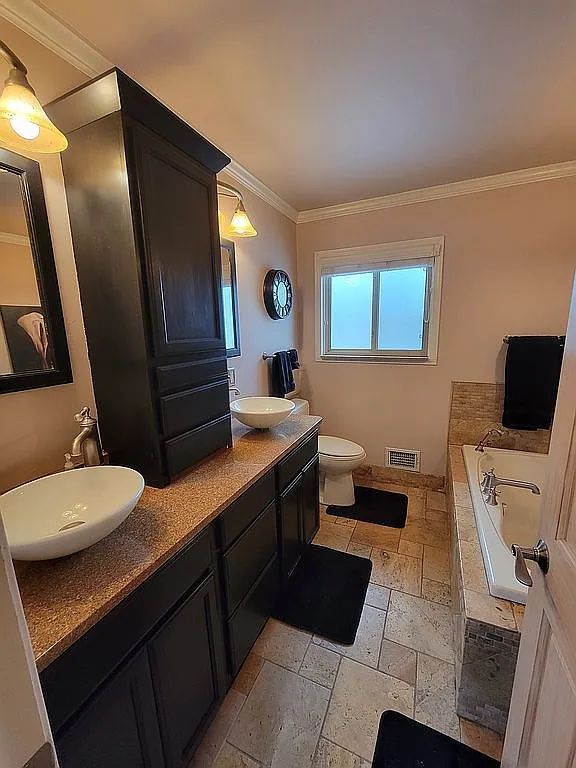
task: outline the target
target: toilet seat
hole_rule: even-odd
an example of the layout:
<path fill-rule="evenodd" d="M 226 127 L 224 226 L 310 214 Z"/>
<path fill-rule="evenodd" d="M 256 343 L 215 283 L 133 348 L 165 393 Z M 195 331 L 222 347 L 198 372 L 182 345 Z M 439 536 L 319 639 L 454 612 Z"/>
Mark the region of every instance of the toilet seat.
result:
<path fill-rule="evenodd" d="M 359 445 L 349 440 L 331 436 L 324 436 L 320 435 L 318 443 L 320 454 L 331 458 L 335 460 L 341 459 L 342 460 L 364 457 L 365 453 L 364 449 Z"/>

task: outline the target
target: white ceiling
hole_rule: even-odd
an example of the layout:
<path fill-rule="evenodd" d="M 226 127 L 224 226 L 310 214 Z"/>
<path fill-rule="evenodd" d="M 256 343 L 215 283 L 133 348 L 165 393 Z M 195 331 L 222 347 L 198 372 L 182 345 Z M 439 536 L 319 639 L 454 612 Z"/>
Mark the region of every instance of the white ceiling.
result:
<path fill-rule="evenodd" d="M 155 94 L 298 210 L 360 199 L 540 165 L 576 159 L 576 2 L 570 0 L 253 0 L 232 3 L 221 0 L 105 0 L 89 3 L 72 0 L 51 0 L 42 6 L 59 18 Z"/>

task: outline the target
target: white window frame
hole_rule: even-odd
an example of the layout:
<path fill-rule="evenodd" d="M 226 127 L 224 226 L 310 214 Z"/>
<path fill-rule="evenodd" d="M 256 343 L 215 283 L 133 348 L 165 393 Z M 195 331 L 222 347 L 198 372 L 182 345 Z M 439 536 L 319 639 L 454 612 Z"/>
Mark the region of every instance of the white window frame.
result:
<path fill-rule="evenodd" d="M 315 252 L 315 338 L 316 360 L 322 362 L 394 363 L 428 365 L 437 365 L 438 354 L 444 243 L 443 236 Z M 422 263 L 429 263 L 429 292 L 427 288 L 427 318 L 425 322 L 425 343 L 422 351 L 352 350 L 329 350 L 330 333 L 328 312 L 329 298 L 329 281 L 322 281 L 323 274 L 351 269 L 358 271 L 370 271 L 379 266 L 400 267 Z M 373 333 L 376 325 L 373 320 Z"/>

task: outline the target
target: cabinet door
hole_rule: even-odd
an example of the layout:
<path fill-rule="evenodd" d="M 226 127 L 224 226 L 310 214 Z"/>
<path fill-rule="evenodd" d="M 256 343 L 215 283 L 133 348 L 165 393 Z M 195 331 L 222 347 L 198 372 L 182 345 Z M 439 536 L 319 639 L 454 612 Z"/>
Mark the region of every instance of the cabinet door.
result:
<path fill-rule="evenodd" d="M 158 356 L 175 355 L 205 350 L 225 349 L 221 291 L 221 262 L 217 214 L 216 178 L 214 174 L 161 138 L 133 124 L 133 137 L 137 176 L 136 202 L 140 209 L 141 243 L 146 263 L 146 274 L 154 354 Z"/>
<path fill-rule="evenodd" d="M 55 741 L 60 768 L 161 768 L 164 764 L 147 656 L 144 650 L 103 686 L 102 690 L 90 701 L 73 722 Z"/>
<path fill-rule="evenodd" d="M 303 539 L 306 544 L 311 542 L 319 527 L 319 459 L 317 457 L 303 469 L 302 500 L 302 517 Z"/>
<path fill-rule="evenodd" d="M 302 553 L 302 511 L 302 495 L 303 477 L 300 473 L 296 478 L 280 496 L 280 514 L 281 548 L 282 576 L 284 583 L 296 566 Z"/>
<path fill-rule="evenodd" d="M 152 678 L 159 718 L 166 768 L 180 768 L 188 765 L 202 733 L 224 692 L 225 660 L 223 641 L 223 629 L 216 596 L 214 577 L 210 575 L 182 604 L 149 642 L 149 653 Z"/>

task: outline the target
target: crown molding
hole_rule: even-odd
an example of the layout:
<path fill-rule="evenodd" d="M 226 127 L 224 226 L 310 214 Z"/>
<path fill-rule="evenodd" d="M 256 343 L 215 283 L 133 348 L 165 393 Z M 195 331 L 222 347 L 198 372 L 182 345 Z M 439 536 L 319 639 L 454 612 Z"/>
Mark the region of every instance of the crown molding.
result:
<path fill-rule="evenodd" d="M 457 196 L 505 188 L 525 184 L 564 178 L 576 175 L 576 160 L 551 165 L 537 167 L 461 181 L 351 202 L 307 210 L 298 212 L 297 224 L 344 216 L 375 211 L 395 207 L 416 204 Z"/>
<path fill-rule="evenodd" d="M 0 243 L 5 244 L 17 245 L 22 246 L 30 246 L 30 239 L 26 236 L 20 235 L 7 232 L 0 232 Z"/>
<path fill-rule="evenodd" d="M 0 0 L 0 15 L 4 18 L 86 75 L 93 77 L 111 68 L 111 63 L 92 46 L 58 19 L 31 0 Z"/>
<path fill-rule="evenodd" d="M 231 159 L 231 163 L 223 169 L 222 173 L 227 174 L 251 192 L 267 203 L 294 222 L 296 222 L 299 214 L 295 209 L 255 176 L 237 162 Z"/>

